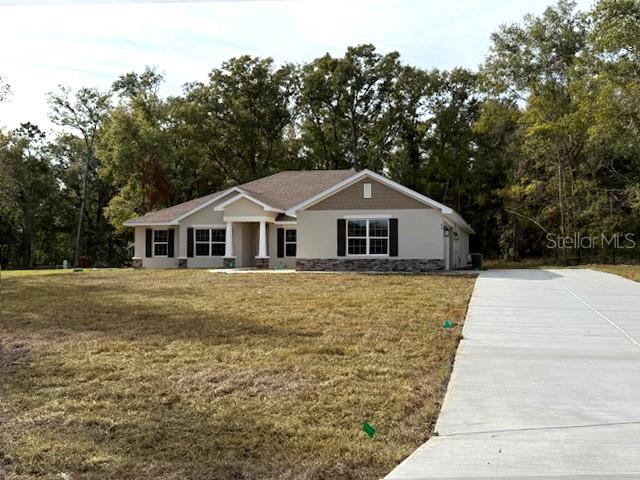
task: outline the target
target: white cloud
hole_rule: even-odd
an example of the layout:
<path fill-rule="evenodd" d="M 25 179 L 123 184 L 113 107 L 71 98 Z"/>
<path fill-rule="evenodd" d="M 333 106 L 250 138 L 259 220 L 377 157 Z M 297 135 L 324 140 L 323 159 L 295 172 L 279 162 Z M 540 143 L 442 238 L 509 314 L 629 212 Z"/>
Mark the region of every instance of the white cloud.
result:
<path fill-rule="evenodd" d="M 310 60 L 327 52 L 338 56 L 350 45 L 373 43 L 381 51 L 399 50 L 405 62 L 427 68 L 477 67 L 489 47 L 489 36 L 500 24 L 518 21 L 526 12 L 540 13 L 548 3 L 519 0 L 450 1 L 398 0 L 305 1 L 286 0 L 270 2 L 237 2 L 32 6 L 0 6 L 0 76 L 6 77 L 14 92 L 9 102 L 0 105 L 0 124 L 10 127 L 27 120 L 49 127 L 45 94 L 60 84 L 108 88 L 117 76 L 131 70 L 141 71 L 146 65 L 157 65 L 166 75 L 165 93 L 177 93 L 185 82 L 205 79 L 208 72 L 230 57 L 245 54 L 273 57 L 277 62 Z M 588 8 L 590 1 L 581 0 L 581 8 Z"/>

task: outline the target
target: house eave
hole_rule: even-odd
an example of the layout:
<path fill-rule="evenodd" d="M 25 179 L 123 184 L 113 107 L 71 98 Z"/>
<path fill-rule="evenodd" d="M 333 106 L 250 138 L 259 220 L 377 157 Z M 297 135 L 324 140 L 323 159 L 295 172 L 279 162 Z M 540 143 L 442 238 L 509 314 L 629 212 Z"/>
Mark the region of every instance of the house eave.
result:
<path fill-rule="evenodd" d="M 135 222 L 135 219 L 131 219 L 122 223 L 125 227 L 145 226 L 172 226 L 179 225 L 180 221 L 214 203 L 229 192 L 231 190 L 225 190 L 217 194 L 212 198 L 204 203 L 195 207 L 172 220 L 168 222 Z"/>
<path fill-rule="evenodd" d="M 451 211 L 453 212 L 449 214 L 442 214 L 454 224 L 459 226 L 469 234 L 474 234 L 476 233 L 472 227 L 455 211 Z"/>
<path fill-rule="evenodd" d="M 180 224 L 176 221 L 168 222 L 132 222 L 126 221 L 128 222 L 123 222 L 123 225 L 127 227 L 139 227 L 160 226 L 177 226 Z"/>

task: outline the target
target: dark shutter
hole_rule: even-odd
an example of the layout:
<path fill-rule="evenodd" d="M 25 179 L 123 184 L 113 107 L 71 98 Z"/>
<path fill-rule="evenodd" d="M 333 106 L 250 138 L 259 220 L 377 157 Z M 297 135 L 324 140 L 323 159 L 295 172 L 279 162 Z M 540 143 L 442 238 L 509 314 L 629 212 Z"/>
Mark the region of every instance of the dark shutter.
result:
<path fill-rule="evenodd" d="M 152 257 L 153 251 L 152 253 L 153 245 L 153 231 L 151 228 L 147 228 L 146 231 L 146 243 L 145 256 L 148 258 Z"/>
<path fill-rule="evenodd" d="M 338 219 L 337 228 L 337 256 L 342 257 L 346 255 L 346 219 Z"/>
<path fill-rule="evenodd" d="M 398 218 L 391 218 L 389 221 L 389 230 L 390 228 L 389 237 L 390 241 L 389 250 L 389 255 L 392 257 L 398 257 Z"/>
<path fill-rule="evenodd" d="M 194 233 L 193 228 L 188 228 L 187 231 L 187 257 L 193 257 L 194 253 L 193 251 L 194 247 Z"/>
<path fill-rule="evenodd" d="M 174 248 L 175 248 L 174 235 L 175 230 L 173 229 L 169 229 L 168 232 L 168 257 L 175 257 L 175 253 Z"/>
<path fill-rule="evenodd" d="M 285 242 L 285 229 L 283 228 L 278 228 L 277 231 L 277 258 L 283 258 L 284 256 Z"/>

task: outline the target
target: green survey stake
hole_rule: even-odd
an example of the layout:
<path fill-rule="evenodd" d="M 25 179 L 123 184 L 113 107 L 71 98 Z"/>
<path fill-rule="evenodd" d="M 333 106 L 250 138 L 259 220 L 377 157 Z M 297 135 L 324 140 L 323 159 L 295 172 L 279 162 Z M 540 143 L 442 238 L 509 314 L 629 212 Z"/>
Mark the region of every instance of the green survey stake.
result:
<path fill-rule="evenodd" d="M 366 421 L 365 421 L 362 426 L 363 431 L 371 438 L 375 435 L 376 429 L 372 426 Z"/>
<path fill-rule="evenodd" d="M 443 324 L 443 327 L 446 329 L 451 329 L 453 326 L 453 322 L 452 324 L 451 320 L 447 319 Z"/>

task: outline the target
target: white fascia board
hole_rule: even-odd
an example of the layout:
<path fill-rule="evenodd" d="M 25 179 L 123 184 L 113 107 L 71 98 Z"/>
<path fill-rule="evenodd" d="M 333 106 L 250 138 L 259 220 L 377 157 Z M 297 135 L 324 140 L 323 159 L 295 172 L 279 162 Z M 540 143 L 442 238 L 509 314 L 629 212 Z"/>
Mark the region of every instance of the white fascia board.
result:
<path fill-rule="evenodd" d="M 123 225 L 128 227 L 143 226 L 164 226 L 179 225 L 180 221 L 210 205 L 218 200 L 223 196 L 227 194 L 231 190 L 226 190 L 221 192 L 217 195 L 203 204 L 198 206 L 191 210 L 181 215 L 172 221 L 170 222 L 156 222 L 134 223 L 124 222 Z"/>
<path fill-rule="evenodd" d="M 170 222 L 133 222 L 135 223 L 127 222 L 123 222 L 123 225 L 129 227 L 141 227 L 164 226 L 176 226 L 178 225 L 177 221 L 174 221 Z"/>
<path fill-rule="evenodd" d="M 224 211 L 224 207 L 244 197 L 242 193 L 238 193 L 238 194 L 219 204 L 214 207 L 214 211 Z M 231 193 L 233 192 L 228 192 Z"/>
<path fill-rule="evenodd" d="M 223 219 L 226 222 L 261 222 L 263 221 L 267 223 L 275 223 L 275 219 L 267 216 L 224 216 Z"/>
<path fill-rule="evenodd" d="M 296 215 L 297 211 L 303 210 L 340 191 L 355 183 L 364 177 L 369 177 L 414 199 L 431 207 L 438 209 L 444 214 L 449 214 L 454 213 L 452 209 L 421 194 L 401 185 L 394 181 L 367 169 L 363 170 L 310 198 L 293 207 L 286 212 L 287 215 Z"/>
<path fill-rule="evenodd" d="M 450 221 L 451 223 L 459 226 L 466 231 L 471 234 L 475 234 L 475 232 L 471 226 L 455 211 L 450 214 L 445 214 L 445 219 Z"/>
<path fill-rule="evenodd" d="M 174 221 L 177 223 L 191 215 L 209 206 L 214 203 L 218 200 L 225 195 L 231 191 L 229 190 L 225 190 L 208 201 L 201 205 L 178 217 Z"/>
<path fill-rule="evenodd" d="M 227 225 L 225 224 L 193 224 L 188 226 L 195 229 L 223 229 L 227 227 Z"/>
<path fill-rule="evenodd" d="M 284 210 L 275 208 L 253 197 L 248 193 L 236 187 L 233 188 L 226 193 L 230 193 L 234 191 L 239 194 L 214 207 L 214 211 L 224 211 L 224 207 L 242 198 L 244 198 L 262 207 L 266 211 L 281 213 L 284 213 Z"/>
<path fill-rule="evenodd" d="M 361 173 L 366 172 L 366 175 L 368 175 L 382 183 L 415 199 L 435 208 L 441 210 L 443 214 L 449 214 L 453 212 L 451 208 L 419 193 L 383 176 L 371 171 L 365 169 Z"/>

